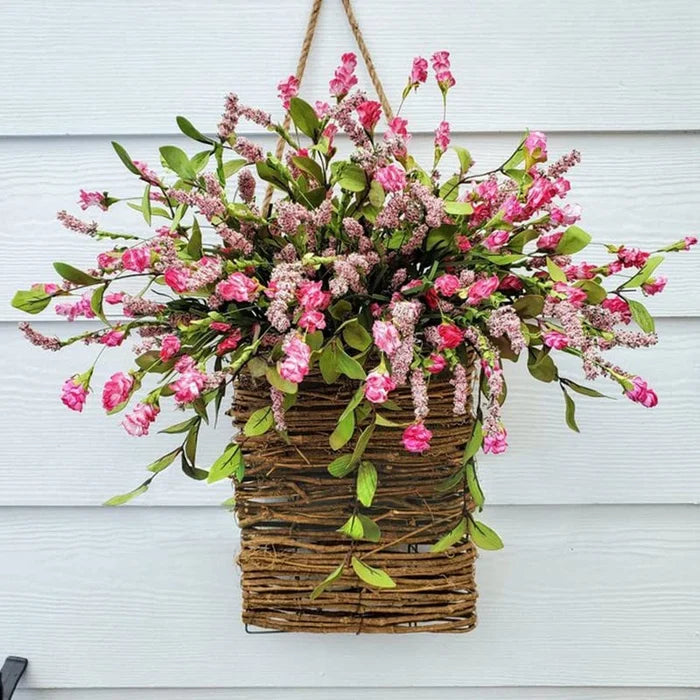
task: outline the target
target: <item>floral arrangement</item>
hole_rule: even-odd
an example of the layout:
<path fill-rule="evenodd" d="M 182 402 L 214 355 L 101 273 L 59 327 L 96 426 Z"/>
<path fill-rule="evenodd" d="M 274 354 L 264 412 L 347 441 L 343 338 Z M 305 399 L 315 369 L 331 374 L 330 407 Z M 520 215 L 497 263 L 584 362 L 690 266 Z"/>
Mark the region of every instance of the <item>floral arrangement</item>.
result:
<path fill-rule="evenodd" d="M 465 449 L 463 469 L 477 507 L 484 504 L 474 461 L 479 450 L 497 454 L 507 450 L 507 430 L 500 416 L 506 392 L 502 361 L 524 358 L 532 378 L 557 385 L 563 393 L 566 423 L 576 431 L 574 395 L 603 396 L 596 390 L 560 374 L 555 358 L 563 353 L 579 357 L 586 380 L 611 379 L 627 398 L 646 407 L 656 406 L 657 396 L 644 379 L 607 361 L 604 352 L 616 347 L 642 348 L 656 344 L 655 325 L 642 300 L 663 290 L 667 280 L 655 273 L 666 252 L 688 250 L 698 239 L 689 236 L 655 252 L 609 244 L 603 265 L 575 258 L 592 239 L 577 223 L 582 213 L 576 204 L 564 203 L 571 187 L 565 175 L 581 158 L 576 150 L 547 165 L 547 140 L 542 132 L 530 131 L 497 169 L 477 173 L 468 150 L 452 144 L 446 112 L 448 94 L 455 84 L 446 50 L 430 59 L 444 104 L 435 134 L 433 163 L 422 168 L 409 153 L 411 136 L 400 109 L 377 134 L 383 108 L 356 88 L 356 55 L 345 54 L 330 83 L 331 101 L 310 104 L 298 97 L 299 82 L 293 75 L 277 86 L 290 129 L 230 93 L 215 139 L 202 133 L 183 117 L 176 118 L 181 131 L 204 148 L 191 156 L 174 146 L 161 147 L 162 175 L 114 143 L 117 155 L 143 186 L 142 196 L 121 198 L 106 192 L 80 191 L 80 208 L 105 210 L 122 203 L 139 212 L 152 234 L 112 233 L 62 210 L 57 218 L 69 230 L 111 243 L 92 269 L 81 270 L 59 261 L 54 266 L 62 282 L 36 284 L 14 296 L 13 306 L 35 315 L 49 306 L 69 320 L 97 317 L 103 325 L 66 339 L 44 336 L 25 322 L 20 327 L 31 343 L 53 352 L 78 342 L 110 348 L 134 339 L 134 367 L 110 376 L 98 391 L 107 414 L 126 412 L 121 424 L 130 436 L 147 436 L 164 402 L 173 402 L 189 416 L 161 432 L 182 435 L 181 444 L 149 465 L 150 475 L 137 489 L 107 502 L 118 505 L 145 491 L 155 476 L 178 458 L 186 475 L 211 482 L 244 475 L 241 441 L 270 430 L 285 434 L 285 413 L 304 389 L 304 377 L 317 366 L 327 383 L 355 382 L 357 390 L 329 439 L 338 456 L 330 465 L 331 473 L 357 473 L 358 498 L 367 506 L 376 487 L 376 472 L 361 457 L 376 425 L 397 427 L 396 439 L 411 453 L 430 451 L 431 426 L 428 384 L 438 375 L 448 376 L 454 388 L 454 414 L 465 414 L 470 391 L 477 392 L 475 431 Z M 256 412 L 208 470 L 196 463 L 199 426 L 213 418 L 243 370 L 269 384 L 269 406 Z M 289 145 L 285 159 L 278 159 L 236 132 L 242 119 L 277 133 Z M 64 381 L 61 399 L 68 408 L 80 412 L 93 389 L 95 364 Z M 407 383 L 411 386 L 415 421 L 406 426 L 392 422 L 393 390 Z M 414 59 L 400 105 L 429 78 L 428 60 Z M 468 528 L 478 545 L 497 549 L 501 541 L 489 528 Z M 354 147 L 348 156 L 338 156 L 337 135 L 345 133 Z M 447 150 L 456 152 L 457 172 L 440 173 Z M 273 201 L 260 197 L 259 180 L 279 193 Z M 470 364 L 478 356 L 476 386 L 469 386 Z"/>

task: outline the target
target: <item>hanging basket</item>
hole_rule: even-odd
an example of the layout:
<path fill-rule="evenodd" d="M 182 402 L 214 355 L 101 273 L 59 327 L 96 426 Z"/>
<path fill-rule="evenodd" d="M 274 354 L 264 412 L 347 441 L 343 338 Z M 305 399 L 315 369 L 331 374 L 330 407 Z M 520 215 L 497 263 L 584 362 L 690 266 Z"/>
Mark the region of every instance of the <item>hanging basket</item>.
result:
<path fill-rule="evenodd" d="M 421 455 L 407 453 L 401 444 L 401 430 L 378 427 L 365 454 L 378 470 L 378 486 L 371 509 L 363 509 L 382 529 L 379 543 L 352 541 L 335 531 L 352 515 L 356 503 L 354 475 L 339 479 L 329 474 L 328 464 L 339 455 L 330 449 L 328 439 L 357 386 L 349 382 L 327 385 L 319 374 L 309 374 L 300 388 L 298 403 L 287 412 L 288 444 L 275 431 L 243 441 L 246 476 L 236 486 L 236 514 L 241 530 L 241 553 L 242 619 L 247 625 L 274 630 L 323 633 L 342 632 L 360 633 L 467 632 L 476 624 L 475 546 L 466 540 L 436 554 L 428 549 L 460 520 L 461 515 L 474 507 L 462 480 L 453 478 L 460 470 L 463 449 L 474 427 L 470 412 L 457 418 L 452 412 L 454 391 L 447 378 L 433 378 L 429 386 L 430 412 L 426 423 L 433 433 L 430 452 Z M 264 380 L 258 384 L 246 374 L 237 387 L 232 413 L 235 425 L 242 426 L 253 411 L 269 404 Z M 350 565 L 350 556 L 388 573 L 397 585 L 393 589 L 374 589 L 361 582 Z M 384 412 L 396 423 L 413 421 L 410 389 L 404 386 L 391 393 L 401 410 Z M 310 597 L 315 587 L 344 562 L 343 574 L 316 599 Z"/>

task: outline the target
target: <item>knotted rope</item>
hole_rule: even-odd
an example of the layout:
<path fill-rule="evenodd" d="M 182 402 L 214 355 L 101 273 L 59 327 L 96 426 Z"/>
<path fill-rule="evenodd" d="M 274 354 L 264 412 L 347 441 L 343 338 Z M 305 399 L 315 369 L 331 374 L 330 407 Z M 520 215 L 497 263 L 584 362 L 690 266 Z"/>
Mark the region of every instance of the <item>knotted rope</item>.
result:
<path fill-rule="evenodd" d="M 393 112 L 375 67 L 349 0 L 341 0 L 350 27 L 387 120 L 393 118 Z M 314 36 L 323 0 L 313 0 L 312 6 L 296 69 L 295 76 L 301 85 Z M 273 190 L 272 185 L 268 185 L 262 207 L 262 212 L 267 212 L 270 206 Z M 286 144 L 284 138 L 280 136 L 277 142 L 275 153 L 276 159 L 281 160 Z M 283 129 L 287 132 L 291 124 L 291 117 L 287 112 L 283 124 Z"/>

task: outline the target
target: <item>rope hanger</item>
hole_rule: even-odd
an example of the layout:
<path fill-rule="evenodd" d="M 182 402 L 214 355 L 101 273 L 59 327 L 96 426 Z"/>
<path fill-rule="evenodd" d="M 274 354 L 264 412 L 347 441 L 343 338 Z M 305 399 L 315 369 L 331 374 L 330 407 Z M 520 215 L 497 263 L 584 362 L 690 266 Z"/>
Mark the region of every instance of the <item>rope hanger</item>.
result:
<path fill-rule="evenodd" d="M 345 14 L 370 78 L 387 120 L 393 118 L 393 112 L 371 57 L 352 7 L 350 0 L 341 0 Z M 313 2 L 300 52 L 295 74 L 300 86 L 303 78 L 316 29 L 323 0 L 313 0 Z M 285 140 L 281 136 L 277 143 L 275 155 L 278 160 L 282 157 L 286 144 Z M 267 211 L 272 195 L 272 187 L 268 186 L 263 203 L 262 212 Z M 291 124 L 291 117 L 287 112 L 283 125 L 285 130 L 288 130 Z"/>

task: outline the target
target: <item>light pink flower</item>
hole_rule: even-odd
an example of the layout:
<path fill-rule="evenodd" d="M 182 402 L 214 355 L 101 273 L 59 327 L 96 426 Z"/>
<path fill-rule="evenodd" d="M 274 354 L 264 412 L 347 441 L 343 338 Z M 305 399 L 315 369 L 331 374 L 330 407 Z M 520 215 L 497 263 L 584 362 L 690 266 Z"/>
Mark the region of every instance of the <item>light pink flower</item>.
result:
<path fill-rule="evenodd" d="M 369 373 L 365 381 L 364 390 L 365 397 L 371 402 L 376 404 L 380 404 L 387 401 L 389 392 L 396 388 L 396 384 L 389 375 L 377 370 L 375 370 Z"/>
<path fill-rule="evenodd" d="M 156 173 L 148 167 L 148 164 L 142 161 L 134 160 L 133 163 L 140 173 L 143 180 L 151 184 L 158 185 L 159 183 L 159 179 Z"/>
<path fill-rule="evenodd" d="M 406 185 L 406 173 L 401 167 L 395 164 L 392 164 L 378 169 L 375 173 L 375 178 L 386 192 L 397 192 L 403 190 Z"/>
<path fill-rule="evenodd" d="M 159 355 L 160 359 L 165 362 L 172 358 L 180 351 L 181 343 L 178 337 L 172 334 L 169 334 L 164 336 L 161 342 L 161 347 Z"/>
<path fill-rule="evenodd" d="M 182 355 L 176 362 L 174 366 L 175 371 L 180 374 L 188 372 L 194 369 L 196 362 L 194 358 L 189 355 Z"/>
<path fill-rule="evenodd" d="M 625 396 L 635 402 L 637 402 L 648 408 L 655 407 L 658 403 L 658 395 L 647 384 L 645 380 L 637 376 L 632 379 L 634 387 L 632 390 L 625 392 Z"/>
<path fill-rule="evenodd" d="M 77 375 L 66 380 L 62 387 L 61 400 L 65 406 L 74 411 L 82 412 L 85 403 L 87 398 L 88 390 L 86 384 Z"/>
<path fill-rule="evenodd" d="M 409 82 L 412 87 L 416 87 L 421 83 L 425 83 L 428 76 L 428 63 L 426 59 L 420 56 L 413 59 L 412 68 L 409 79 Z"/>
<path fill-rule="evenodd" d="M 327 102 L 323 101 L 316 101 L 314 105 L 314 110 L 318 118 L 321 119 L 325 118 L 328 114 L 330 110 L 330 106 Z"/>
<path fill-rule="evenodd" d="M 506 429 L 501 425 L 499 432 L 488 434 L 484 437 L 483 448 L 484 453 L 500 454 L 506 451 L 508 446 L 506 438 L 507 434 Z"/>
<path fill-rule="evenodd" d="M 524 146 L 533 161 L 538 162 L 546 161 L 547 157 L 547 141 L 546 136 L 543 132 L 537 131 L 531 131 L 525 139 Z"/>
<path fill-rule="evenodd" d="M 554 295 L 550 293 L 550 298 L 557 302 L 561 298 L 563 298 L 575 306 L 580 308 L 587 299 L 587 295 L 585 291 L 577 287 L 574 287 L 563 282 L 556 282 L 553 286 Z"/>
<path fill-rule="evenodd" d="M 331 95 L 341 100 L 357 83 L 357 78 L 354 73 L 357 63 L 357 56 L 353 53 L 344 53 L 341 58 L 341 64 L 335 71 L 333 79 L 329 82 L 330 91 Z"/>
<path fill-rule="evenodd" d="M 565 334 L 555 330 L 551 330 L 543 334 L 543 341 L 546 346 L 558 350 L 563 350 L 569 346 L 569 339 Z"/>
<path fill-rule="evenodd" d="M 441 349 L 453 349 L 459 346 L 463 342 L 464 336 L 464 332 L 455 325 L 448 323 L 443 323 L 438 326 L 438 332 L 440 340 L 439 347 Z"/>
<path fill-rule="evenodd" d="M 508 231 L 504 230 L 496 230 L 489 235 L 482 243 L 485 248 L 492 252 L 496 252 L 508 242 L 510 235 Z"/>
<path fill-rule="evenodd" d="M 450 143 L 450 124 L 446 121 L 441 121 L 435 132 L 434 144 L 436 149 L 441 152 L 445 152 L 448 148 Z"/>
<path fill-rule="evenodd" d="M 375 101 L 367 100 L 356 107 L 360 123 L 366 131 L 372 133 L 381 116 L 382 112 L 380 103 Z"/>
<path fill-rule="evenodd" d="M 388 128 L 384 138 L 393 136 L 401 138 L 406 142 L 410 139 L 410 135 L 408 134 L 407 127 L 408 121 L 395 115 L 388 123 Z"/>
<path fill-rule="evenodd" d="M 506 199 L 501 207 L 502 215 L 503 220 L 509 223 L 522 219 L 525 215 L 525 211 L 520 203 L 515 196 L 511 196 Z"/>
<path fill-rule="evenodd" d="M 154 404 L 150 404 L 138 403 L 130 414 L 125 417 L 122 424 L 128 434 L 138 437 L 148 435 L 150 424 L 154 422 L 161 408 Z"/>
<path fill-rule="evenodd" d="M 142 247 L 129 248 L 122 254 L 121 261 L 124 269 L 142 273 L 150 266 L 150 249 Z"/>
<path fill-rule="evenodd" d="M 107 411 L 111 411 L 128 399 L 134 385 L 134 380 L 132 376 L 119 372 L 112 375 L 103 387 L 102 402 L 103 408 Z"/>
<path fill-rule="evenodd" d="M 373 323 L 373 336 L 374 342 L 378 349 L 390 356 L 396 353 L 402 343 L 397 329 L 393 324 L 378 320 Z"/>
<path fill-rule="evenodd" d="M 289 109 L 291 98 L 297 96 L 299 88 L 300 82 L 294 75 L 290 75 L 286 81 L 281 81 L 277 86 L 279 99 L 283 101 L 282 102 L 284 109 Z"/>
<path fill-rule="evenodd" d="M 99 192 L 88 192 L 82 189 L 80 191 L 79 205 L 83 211 L 87 210 L 90 206 L 96 206 L 106 211 L 108 207 L 107 207 L 104 194 Z"/>
<path fill-rule="evenodd" d="M 497 275 L 493 275 L 493 276 L 480 279 L 476 281 L 469 287 L 467 299 L 468 303 L 472 305 L 476 305 L 491 296 L 499 287 L 499 279 Z"/>
<path fill-rule="evenodd" d="M 561 208 L 553 207 L 550 212 L 550 218 L 552 222 L 558 225 L 570 225 L 576 223 L 581 217 L 582 210 L 579 204 L 568 204 Z"/>
<path fill-rule="evenodd" d="M 450 274 L 443 274 L 435 280 L 434 285 L 436 290 L 442 295 L 446 297 L 454 295 L 460 287 L 460 281 L 457 276 Z"/>
<path fill-rule="evenodd" d="M 296 384 L 300 384 L 308 373 L 311 353 L 311 348 L 297 336 L 293 336 L 283 347 L 286 357 L 279 367 L 279 372 L 281 377 Z"/>
<path fill-rule="evenodd" d="M 117 329 L 112 329 L 100 337 L 100 342 L 106 346 L 111 347 L 116 347 L 121 345 L 126 335 L 124 331 Z"/>
<path fill-rule="evenodd" d="M 431 63 L 433 68 L 436 73 L 440 71 L 446 70 L 450 69 L 451 66 L 449 58 L 450 54 L 448 51 L 443 50 L 437 52 L 432 55 L 431 59 Z"/>
<path fill-rule="evenodd" d="M 422 453 L 430 449 L 430 441 L 432 437 L 432 432 L 425 427 L 423 423 L 415 423 L 406 428 L 401 439 L 406 450 L 413 453 Z"/>
<path fill-rule="evenodd" d="M 564 270 L 569 280 L 590 279 L 594 279 L 598 266 L 584 262 L 583 262 L 578 265 L 569 265 Z"/>
<path fill-rule="evenodd" d="M 198 398 L 205 384 L 206 375 L 194 367 L 181 373 L 177 380 L 171 383 L 170 387 L 175 393 L 174 397 L 176 402 L 180 404 L 189 403 Z"/>
<path fill-rule="evenodd" d="M 444 370 L 447 366 L 447 360 L 441 355 L 436 353 L 432 353 L 429 357 L 429 364 L 426 369 L 432 374 L 438 374 Z"/>
<path fill-rule="evenodd" d="M 694 236 L 685 236 L 683 240 L 684 244 L 684 249 L 687 251 L 693 246 L 697 244 L 698 242 L 698 238 Z"/>
<path fill-rule="evenodd" d="M 164 279 L 167 285 L 177 293 L 182 293 L 188 290 L 190 280 L 190 276 L 187 268 L 179 267 L 170 267 L 165 270 Z"/>
<path fill-rule="evenodd" d="M 666 277 L 661 276 L 657 278 L 650 278 L 647 282 L 642 285 L 642 290 L 644 294 L 650 296 L 654 295 L 663 291 L 668 281 Z"/>
<path fill-rule="evenodd" d="M 310 281 L 306 280 L 298 287 L 296 295 L 298 302 L 303 309 L 309 311 L 315 311 L 324 310 L 329 304 L 331 300 L 331 294 L 327 291 L 323 291 L 322 286 L 322 282 L 318 281 Z"/>
<path fill-rule="evenodd" d="M 554 251 L 559 243 L 563 235 L 563 232 L 554 232 L 556 233 L 544 234 L 537 239 L 536 244 L 538 250 L 547 251 Z"/>
<path fill-rule="evenodd" d="M 240 302 L 249 302 L 254 300 L 258 294 L 260 287 L 259 283 L 244 274 L 240 272 L 235 272 L 226 279 L 218 283 L 216 290 L 219 295 L 226 301 L 234 300 Z"/>
<path fill-rule="evenodd" d="M 526 199 L 527 205 L 530 211 L 534 211 L 549 203 L 557 193 L 556 189 L 550 181 L 544 177 L 536 177 L 528 190 Z"/>
<path fill-rule="evenodd" d="M 309 333 L 313 333 L 317 330 L 324 329 L 326 326 L 326 322 L 324 314 L 322 312 L 313 310 L 306 310 L 301 315 L 297 324 L 301 328 Z"/>

